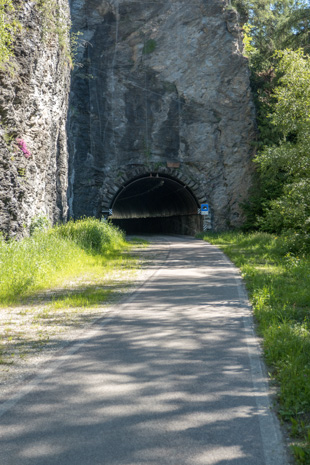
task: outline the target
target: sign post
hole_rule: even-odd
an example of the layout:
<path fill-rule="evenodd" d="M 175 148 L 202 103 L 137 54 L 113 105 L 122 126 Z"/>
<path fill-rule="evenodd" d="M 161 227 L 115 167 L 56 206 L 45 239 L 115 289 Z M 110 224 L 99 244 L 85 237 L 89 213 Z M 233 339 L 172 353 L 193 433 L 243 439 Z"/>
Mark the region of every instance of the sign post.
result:
<path fill-rule="evenodd" d="M 212 229 L 211 220 L 211 216 L 210 211 L 209 204 L 205 203 L 203 204 L 201 204 L 200 209 L 198 212 L 203 218 L 203 230 L 204 232 L 208 230 Z"/>
<path fill-rule="evenodd" d="M 203 215 L 209 215 L 209 204 L 201 204 L 200 214 Z"/>

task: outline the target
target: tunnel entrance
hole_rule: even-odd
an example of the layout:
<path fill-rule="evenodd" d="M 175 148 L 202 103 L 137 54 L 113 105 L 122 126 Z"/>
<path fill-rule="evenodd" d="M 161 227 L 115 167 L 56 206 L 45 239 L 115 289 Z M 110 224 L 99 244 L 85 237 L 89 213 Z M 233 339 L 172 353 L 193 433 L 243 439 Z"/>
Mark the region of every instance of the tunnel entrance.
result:
<path fill-rule="evenodd" d="M 152 234 L 178 234 L 193 235 L 201 230 L 201 218 L 198 214 L 198 210 L 199 204 L 196 198 L 189 188 L 182 182 L 174 178 L 156 173 L 149 173 L 149 174 L 133 179 L 126 184 L 118 191 L 111 204 L 111 208 L 113 212 L 111 219 L 114 224 L 125 230 L 127 234 L 141 234 L 145 233 Z"/>

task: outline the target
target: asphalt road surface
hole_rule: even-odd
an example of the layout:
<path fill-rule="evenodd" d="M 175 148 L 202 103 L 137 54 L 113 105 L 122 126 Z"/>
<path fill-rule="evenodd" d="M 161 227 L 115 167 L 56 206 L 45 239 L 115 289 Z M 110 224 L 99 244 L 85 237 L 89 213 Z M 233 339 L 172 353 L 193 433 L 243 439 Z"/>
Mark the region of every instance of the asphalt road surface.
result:
<path fill-rule="evenodd" d="M 16 394 L 0 406 L 0 465 L 6 465 L 270 465 L 285 465 L 287 461 L 279 427 L 272 410 L 258 344 L 254 334 L 250 307 L 238 272 L 218 249 L 202 241 L 189 238 L 156 236 L 152 239 L 161 259 L 153 262 L 153 269 L 147 281 L 125 300 L 110 310 L 109 316 L 98 321 L 72 345 L 56 357 Z"/>

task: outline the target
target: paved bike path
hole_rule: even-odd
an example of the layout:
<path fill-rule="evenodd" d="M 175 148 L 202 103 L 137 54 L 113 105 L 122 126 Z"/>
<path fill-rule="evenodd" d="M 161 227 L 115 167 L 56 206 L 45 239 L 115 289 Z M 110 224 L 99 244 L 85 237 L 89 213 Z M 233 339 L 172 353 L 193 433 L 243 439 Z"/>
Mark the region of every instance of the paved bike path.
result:
<path fill-rule="evenodd" d="M 158 237 L 152 239 L 156 245 L 167 252 L 167 260 L 132 296 L 112 309 L 109 316 L 96 323 L 68 350 L 58 355 L 42 372 L 11 399 L 0 406 L 0 461 L 1 465 L 239 465 L 283 465 L 287 463 L 278 423 L 271 410 L 266 381 L 261 363 L 258 343 L 254 336 L 251 312 L 238 271 L 218 249 L 204 242 L 184 237 Z"/>

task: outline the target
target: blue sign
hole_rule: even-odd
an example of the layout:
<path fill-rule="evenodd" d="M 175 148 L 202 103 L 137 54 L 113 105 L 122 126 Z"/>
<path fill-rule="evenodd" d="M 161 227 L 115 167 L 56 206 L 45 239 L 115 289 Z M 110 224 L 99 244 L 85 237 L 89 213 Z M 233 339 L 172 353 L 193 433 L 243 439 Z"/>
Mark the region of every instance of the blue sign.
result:
<path fill-rule="evenodd" d="M 200 211 L 201 215 L 208 215 L 209 213 L 209 204 L 201 204 L 201 209 Z"/>

